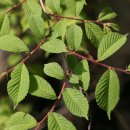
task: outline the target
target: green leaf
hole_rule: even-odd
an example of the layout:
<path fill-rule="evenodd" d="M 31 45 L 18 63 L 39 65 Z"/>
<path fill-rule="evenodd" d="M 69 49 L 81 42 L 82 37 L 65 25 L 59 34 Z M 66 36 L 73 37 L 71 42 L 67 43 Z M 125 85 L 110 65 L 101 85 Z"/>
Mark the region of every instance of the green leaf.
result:
<path fill-rule="evenodd" d="M 49 76 L 57 79 L 62 80 L 64 78 L 64 74 L 63 70 L 59 64 L 54 62 L 47 64 L 45 64 L 44 69 L 44 73 Z"/>
<path fill-rule="evenodd" d="M 88 119 L 88 111 L 89 107 L 88 102 L 84 95 L 78 90 L 70 88 L 66 88 L 63 93 L 63 98 L 66 105 L 70 112 L 75 115 L 79 117 L 86 117 L 84 118 Z"/>
<path fill-rule="evenodd" d="M 99 107 L 106 111 L 108 115 L 108 116 L 110 120 L 110 115 L 111 111 L 115 108 L 119 100 L 119 96 L 120 88 L 119 88 L 120 86 L 118 77 L 115 71 L 113 70 L 107 70 L 102 76 L 99 81 L 96 87 L 96 101 Z"/>
<path fill-rule="evenodd" d="M 59 13 L 60 14 L 61 13 L 61 9 L 60 5 L 60 3 L 61 5 L 60 0 L 54 0 L 56 1 L 50 0 L 45 0 L 45 2 L 46 6 L 50 8 L 54 13 Z"/>
<path fill-rule="evenodd" d="M 43 38 L 45 35 L 45 25 L 44 21 L 41 16 L 34 15 L 30 17 L 29 20 L 29 25 L 31 30 L 34 35 L 35 36 L 39 38 Z"/>
<path fill-rule="evenodd" d="M 104 33 L 100 27 L 94 23 L 90 22 L 86 22 L 85 25 L 86 34 L 91 43 L 97 48 L 98 47 L 101 40 L 105 34 Z"/>
<path fill-rule="evenodd" d="M 0 1 L 0 6 L 1 4 L 7 6 L 12 6 L 14 4 L 10 1 L 12 0 L 3 0 L 5 1 L 1 0 Z"/>
<path fill-rule="evenodd" d="M 11 0 L 13 4 L 14 3 L 15 4 L 20 2 L 20 0 Z"/>
<path fill-rule="evenodd" d="M 114 23 L 109 23 L 109 27 L 116 31 L 119 31 L 120 29 L 119 25 L 118 25 Z"/>
<path fill-rule="evenodd" d="M 34 119 L 35 118 L 30 115 L 22 112 L 16 112 L 18 113 L 13 114 L 10 119 L 9 124 L 9 128 L 8 126 L 9 130 L 26 130 L 31 129 L 37 125 L 37 121 Z"/>
<path fill-rule="evenodd" d="M 78 84 L 79 82 L 79 77 L 78 76 L 73 74 L 73 76 L 72 74 L 69 80 L 70 83 L 74 84 Z"/>
<path fill-rule="evenodd" d="M 1 15 L 0 18 L 0 36 L 7 34 L 10 32 L 10 21 L 8 15 Z"/>
<path fill-rule="evenodd" d="M 130 65 L 128 65 L 127 70 L 130 71 Z"/>
<path fill-rule="evenodd" d="M 44 79 L 42 77 L 35 75 L 30 75 L 30 87 L 29 92 L 31 95 L 39 97 L 48 99 L 52 99 L 52 100 L 56 99 L 56 95 L 50 84 Z"/>
<path fill-rule="evenodd" d="M 53 30 L 52 35 L 51 39 L 52 38 L 56 38 L 60 36 L 62 37 L 62 40 L 64 38 L 68 24 L 68 21 L 64 19 L 62 20 L 61 20 L 57 23 L 56 23 L 52 29 Z"/>
<path fill-rule="evenodd" d="M 86 3 L 86 1 L 84 0 L 77 0 L 76 3 L 76 16 L 78 16 L 81 12 L 83 8 Z"/>
<path fill-rule="evenodd" d="M 114 18 L 118 15 L 114 12 L 113 11 L 110 7 L 107 7 L 103 9 L 100 13 L 98 17 L 98 20 L 101 21 L 109 20 Z"/>
<path fill-rule="evenodd" d="M 64 3 L 66 7 L 66 9 L 67 13 L 66 11 L 67 16 L 70 15 L 70 16 L 74 15 L 75 16 L 79 16 L 83 8 L 86 3 L 86 1 L 84 0 L 70 0 L 72 1 L 68 0 L 65 0 Z M 68 3 L 69 3 L 69 4 L 68 5 Z"/>
<path fill-rule="evenodd" d="M 42 49 L 50 53 L 60 53 L 67 52 L 66 47 L 63 41 L 58 39 L 53 39 L 49 41 L 48 41 L 41 46 L 41 50 Z"/>
<path fill-rule="evenodd" d="M 87 60 L 81 60 L 76 66 L 74 69 L 73 73 L 74 71 L 74 75 L 75 73 L 79 78 L 79 79 L 82 83 L 83 88 L 86 92 L 89 86 L 90 78 L 89 66 Z"/>
<path fill-rule="evenodd" d="M 7 63 L 9 66 L 13 66 L 17 64 L 22 60 L 22 56 L 19 54 L 13 54 L 9 55 L 7 59 Z"/>
<path fill-rule="evenodd" d="M 57 113 L 53 112 L 54 113 L 49 113 L 48 120 L 48 130 L 76 130 L 75 126 L 69 121 L 64 117 L 61 115 Z"/>
<path fill-rule="evenodd" d="M 27 18 L 30 18 L 31 15 L 36 15 L 41 16 L 42 12 L 42 10 L 40 6 L 37 1 L 29 0 L 31 1 L 27 0 L 29 1 L 23 3 L 23 7 L 25 14 Z"/>
<path fill-rule="evenodd" d="M 107 58 L 113 54 L 119 49 L 123 46 L 127 39 L 127 35 L 122 35 L 118 33 L 114 33 L 112 32 L 110 33 L 109 33 L 102 38 L 104 39 L 102 39 L 98 49 L 98 60 L 101 61 Z"/>
<path fill-rule="evenodd" d="M 66 37 L 67 41 L 71 48 L 77 51 L 78 50 L 80 46 L 82 41 L 83 33 L 81 27 L 80 27 L 75 24 L 72 25 L 67 29 L 66 33 Z"/>
<path fill-rule="evenodd" d="M 10 34 L 6 35 L 5 35 L 1 37 L 0 38 L 0 49 L 3 50 L 13 52 L 28 52 L 29 50 L 25 44 L 24 44 L 22 40 L 15 36 Z"/>
<path fill-rule="evenodd" d="M 29 74 L 27 69 L 25 65 L 24 64 L 21 64 L 17 65 L 14 69 L 11 74 L 11 79 L 8 83 L 8 88 L 7 88 L 9 96 L 14 103 L 14 107 L 16 107 L 18 104 L 19 103 L 25 98 L 28 92 L 29 88 L 29 81 L 30 83 L 29 78 Z"/>

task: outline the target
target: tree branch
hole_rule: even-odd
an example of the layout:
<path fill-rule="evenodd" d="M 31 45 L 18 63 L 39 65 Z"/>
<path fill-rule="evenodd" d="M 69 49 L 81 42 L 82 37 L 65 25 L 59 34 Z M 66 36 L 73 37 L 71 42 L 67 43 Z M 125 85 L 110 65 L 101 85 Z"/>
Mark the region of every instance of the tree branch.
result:
<path fill-rule="evenodd" d="M 41 44 L 42 46 L 48 37 L 48 35 L 44 37 L 44 38 L 35 49 L 30 52 L 20 63 L 25 63 L 29 60 L 32 55 L 36 53 L 41 46 Z M 0 80 L 6 76 L 14 69 L 16 65 L 15 66 L 11 68 L 7 71 L 1 74 L 0 76 Z"/>
<path fill-rule="evenodd" d="M 44 123 L 48 117 L 48 115 L 49 113 L 54 111 L 62 96 L 62 94 L 65 89 L 67 85 L 67 82 L 66 77 L 65 79 L 60 92 L 57 98 L 57 99 L 54 104 L 50 110 L 44 117 L 37 125 L 35 129 L 36 130 L 38 130 L 42 123 Z"/>
<path fill-rule="evenodd" d="M 91 22 L 99 24 L 103 26 L 103 27 L 106 26 L 107 26 L 107 24 L 97 20 L 86 20 L 78 18 L 70 17 L 62 16 L 55 14 L 48 13 L 46 9 L 45 8 L 45 4 L 44 6 L 43 0 L 40 0 L 40 3 L 42 8 L 44 12 L 45 13 L 49 16 L 56 17 L 62 19 L 77 20 L 75 21 L 85 22 L 83 23 L 87 22 Z"/>
<path fill-rule="evenodd" d="M 93 63 L 101 66 L 108 69 L 112 69 L 123 73 L 128 74 L 130 75 L 130 72 L 127 70 L 122 69 L 111 66 L 110 66 L 106 64 L 104 64 L 98 61 L 91 58 L 86 57 L 79 54 L 75 52 L 70 51 L 69 50 L 68 55 L 73 55 L 81 59 L 85 59 Z"/>

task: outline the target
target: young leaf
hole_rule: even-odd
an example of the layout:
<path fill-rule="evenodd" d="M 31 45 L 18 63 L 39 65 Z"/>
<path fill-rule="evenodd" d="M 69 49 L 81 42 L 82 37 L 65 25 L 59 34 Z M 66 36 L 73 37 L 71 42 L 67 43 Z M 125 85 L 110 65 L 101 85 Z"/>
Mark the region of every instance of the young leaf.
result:
<path fill-rule="evenodd" d="M 69 121 L 64 117 L 61 115 L 57 113 L 53 112 L 54 113 L 49 113 L 48 120 L 48 130 L 76 130 L 75 126 Z"/>
<path fill-rule="evenodd" d="M 105 34 L 104 33 L 100 27 L 94 23 L 90 22 L 86 22 L 85 25 L 86 34 L 91 43 L 97 48 L 98 47 L 101 40 Z"/>
<path fill-rule="evenodd" d="M 72 25 L 67 29 L 66 33 L 66 37 L 67 41 L 71 48 L 77 51 L 79 48 L 80 47 L 83 35 L 83 33 L 81 27 L 80 27 L 75 24 Z"/>
<path fill-rule="evenodd" d="M 45 2 L 46 6 L 50 8 L 54 13 L 56 13 L 60 14 L 61 13 L 61 9 L 60 5 L 60 3 L 61 5 L 60 0 L 54 0 L 56 1 L 50 0 L 45 0 Z"/>
<path fill-rule="evenodd" d="M 109 23 L 109 27 L 116 31 L 119 31 L 120 29 L 119 25 L 118 25 L 114 23 Z"/>
<path fill-rule="evenodd" d="M 59 64 L 54 62 L 47 64 L 45 64 L 44 69 L 44 73 L 49 76 L 57 79 L 62 80 L 64 78 L 64 74 L 63 70 Z"/>
<path fill-rule="evenodd" d="M 29 25 L 31 29 L 32 33 L 33 31 L 34 36 L 38 37 L 39 38 L 43 38 L 45 34 L 45 25 L 44 21 L 41 16 L 34 15 L 30 17 L 29 20 Z"/>
<path fill-rule="evenodd" d="M 8 15 L 3 15 L 1 16 L 0 17 L 0 36 L 7 34 L 10 32 L 10 21 Z"/>
<path fill-rule="evenodd" d="M 108 115 L 108 116 L 110 120 L 110 115 L 111 111 L 115 108 L 119 100 L 119 94 L 120 90 L 119 85 L 120 87 L 119 82 L 119 80 L 117 75 L 115 71 L 113 70 L 107 70 L 102 76 L 99 81 L 96 87 L 96 101 L 99 107 L 106 111 Z"/>
<path fill-rule="evenodd" d="M 41 50 L 42 49 L 50 53 L 60 53 L 67 52 L 66 47 L 63 41 L 58 39 L 53 39 L 49 41 L 48 41 L 44 44 L 41 46 Z"/>
<path fill-rule="evenodd" d="M 0 49 L 3 50 L 13 52 L 28 52 L 29 50 L 25 44 L 24 44 L 22 40 L 15 36 L 10 34 L 6 35 L 5 35 L 1 37 L 0 38 Z"/>
<path fill-rule="evenodd" d="M 88 111 L 89 107 L 87 99 L 86 99 L 82 93 L 78 90 L 70 88 L 66 88 L 64 92 L 63 93 L 63 98 L 66 105 L 70 112 L 75 115 L 79 117 L 86 117 L 84 118 L 88 119 Z"/>
<path fill-rule="evenodd" d="M 79 77 L 76 75 L 71 75 L 70 79 L 69 80 L 70 83 L 74 84 L 78 84 L 79 82 Z"/>
<path fill-rule="evenodd" d="M 31 95 L 40 97 L 48 99 L 52 99 L 52 100 L 56 99 L 56 95 L 50 84 L 44 79 L 42 77 L 35 75 L 30 75 L 30 85 L 29 92 Z"/>
<path fill-rule="evenodd" d="M 109 20 L 114 18 L 118 15 L 114 12 L 113 11 L 110 7 L 107 7 L 103 9 L 100 13 L 98 17 L 98 20 L 101 21 Z"/>
<path fill-rule="evenodd" d="M 28 92 L 29 88 L 29 81 L 30 83 L 29 78 L 29 74 L 27 69 L 25 65 L 24 64 L 21 64 L 17 65 L 14 69 L 11 74 L 11 79 L 8 83 L 8 88 L 7 88 L 9 96 L 14 103 L 15 108 L 18 104 L 20 102 L 24 99 Z"/>
<path fill-rule="evenodd" d="M 34 119 L 35 118 L 30 115 L 22 112 L 18 112 L 14 114 L 13 114 L 10 119 L 9 124 L 9 125 L 8 129 L 11 130 L 26 130 L 31 129 L 37 125 L 37 121 Z"/>
<path fill-rule="evenodd" d="M 102 61 L 107 58 L 113 54 L 119 49 L 123 46 L 127 39 L 127 35 L 122 35 L 118 33 L 114 33 L 113 32 L 109 33 L 102 38 L 104 39 L 102 39 L 98 49 L 98 60 L 101 61 Z"/>
<path fill-rule="evenodd" d="M 42 12 L 42 10 L 40 6 L 37 2 L 37 1 L 30 0 L 30 1 L 25 2 L 23 3 L 23 7 L 25 14 L 27 18 L 30 18 L 31 15 L 36 15 L 41 16 Z"/>
<path fill-rule="evenodd" d="M 74 75 L 75 74 L 80 78 L 78 79 L 82 82 L 83 88 L 86 92 L 89 86 L 90 78 L 89 66 L 87 60 L 83 60 L 79 62 L 74 69 L 73 73 L 74 71 Z"/>

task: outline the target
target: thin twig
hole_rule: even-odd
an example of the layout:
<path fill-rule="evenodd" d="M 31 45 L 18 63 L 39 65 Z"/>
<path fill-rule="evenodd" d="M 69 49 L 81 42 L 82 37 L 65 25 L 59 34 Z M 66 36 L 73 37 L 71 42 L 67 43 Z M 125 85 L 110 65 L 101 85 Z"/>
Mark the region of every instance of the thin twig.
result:
<path fill-rule="evenodd" d="M 99 65 L 108 69 L 112 69 L 123 73 L 128 74 L 130 75 L 130 72 L 127 70 L 121 69 L 116 67 L 110 66 L 106 64 L 104 64 L 96 60 L 83 56 L 75 52 L 73 52 L 69 51 L 68 54 L 69 55 L 73 55 L 81 59 L 85 59 L 95 64 Z"/>
<path fill-rule="evenodd" d="M 56 107 L 62 96 L 63 90 L 64 92 L 66 85 L 67 87 L 67 83 L 66 78 L 63 84 L 60 92 L 57 98 L 57 99 L 54 104 L 50 110 L 45 116 L 37 125 L 35 129 L 36 130 L 38 130 L 41 125 L 42 124 L 43 124 L 48 117 L 48 115 L 49 113 L 54 111 Z"/>
<path fill-rule="evenodd" d="M 13 10 L 21 5 L 26 1 L 28 0 L 22 0 L 22 1 L 16 4 L 12 7 L 9 9 L 5 11 L 5 14 L 12 12 Z"/>
<path fill-rule="evenodd" d="M 40 0 L 40 3 L 42 8 L 45 14 L 46 13 L 47 15 L 47 12 L 43 2 L 43 0 Z"/>
<path fill-rule="evenodd" d="M 86 23 L 84 22 L 92 22 L 103 25 L 104 27 L 104 23 L 100 21 L 96 20 L 89 20 L 83 19 L 72 17 L 63 16 L 54 14 L 48 13 L 49 16 L 56 17 L 62 19 L 67 19 L 74 20 L 82 22 Z"/>
<path fill-rule="evenodd" d="M 82 22 L 93 22 L 99 24 L 103 26 L 106 24 L 102 22 L 97 20 L 86 20 L 78 18 L 70 17 L 63 16 L 55 14 L 48 13 L 43 2 L 43 0 L 40 0 L 40 3 L 42 8 L 44 12 L 45 14 L 46 12 L 46 15 L 59 18 L 62 19 L 76 20 Z"/>

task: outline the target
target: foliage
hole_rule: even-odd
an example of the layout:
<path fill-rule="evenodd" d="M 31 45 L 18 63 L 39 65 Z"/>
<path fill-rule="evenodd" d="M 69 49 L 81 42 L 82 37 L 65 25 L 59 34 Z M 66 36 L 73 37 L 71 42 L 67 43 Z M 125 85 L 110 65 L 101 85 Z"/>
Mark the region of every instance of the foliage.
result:
<path fill-rule="evenodd" d="M 89 62 L 100 65 L 108 69 L 106 71 L 101 77 L 96 87 L 95 94 L 97 105 L 107 113 L 109 120 L 111 117 L 111 113 L 114 109 L 119 101 L 120 87 L 119 79 L 115 70 L 117 70 L 129 74 L 130 68 L 130 64 L 126 70 L 124 70 L 109 66 L 100 62 L 110 57 L 124 45 L 127 39 L 127 35 L 120 34 L 118 25 L 109 21 L 118 15 L 109 7 L 107 7 L 100 12 L 97 20 L 87 20 L 86 17 L 81 15 L 83 11 L 83 7 L 87 5 L 85 0 L 45 0 L 45 3 L 39 3 L 38 0 L 27 0 L 23 1 L 17 0 L 5 0 L 4 2 L 0 0 L 5 9 L 11 8 L 11 9 L 0 15 L 0 50 L 8 51 L 13 53 L 8 57 L 7 62 L 10 66 L 15 66 L 8 71 L 1 74 L 0 77 L 1 78 L 7 75 L 11 72 L 10 76 L 11 78 L 7 84 L 7 90 L 10 98 L 16 109 L 20 104 L 29 94 L 33 96 L 43 98 L 49 100 L 56 100 L 52 108 L 43 119 L 38 124 L 35 118 L 36 118 L 25 112 L 17 112 L 12 114 L 7 106 L 5 106 L 9 113 L 8 124 L 4 125 L 10 130 L 26 130 L 31 129 L 37 126 L 37 130 L 42 123 L 48 118 L 48 130 L 76 130 L 75 126 L 66 118 L 55 112 L 55 108 L 62 96 L 67 109 L 74 115 L 78 117 L 83 117 L 87 120 L 89 120 L 89 101 L 87 97 L 89 88 L 91 85 L 90 80 L 94 80 L 90 74 L 90 66 Z M 39 51 L 40 49 L 45 58 L 49 59 L 49 61 L 43 67 L 39 64 L 31 65 L 25 64 L 33 55 Z M 59 80 L 63 81 L 63 85 L 60 94 L 57 96 L 53 87 L 53 84 L 46 79 L 47 76 Z M 88 56 L 82 56 L 90 52 L 86 46 L 89 41 L 98 52 L 96 60 Z M 17 25 L 17 14 L 9 14 L 11 10 L 15 12 L 15 6 L 18 7 L 22 5 L 20 13 L 20 23 L 18 31 L 11 26 Z M 56 62 L 51 62 L 50 63 L 49 55 L 54 56 L 56 55 L 63 56 L 64 65 Z M 31 45 L 34 46 L 38 43 L 35 49 L 31 49 Z M 28 37 L 24 35 L 28 33 Z M 75 56 L 73 58 L 69 55 Z M 34 45 L 34 40 L 36 44 Z"/>

